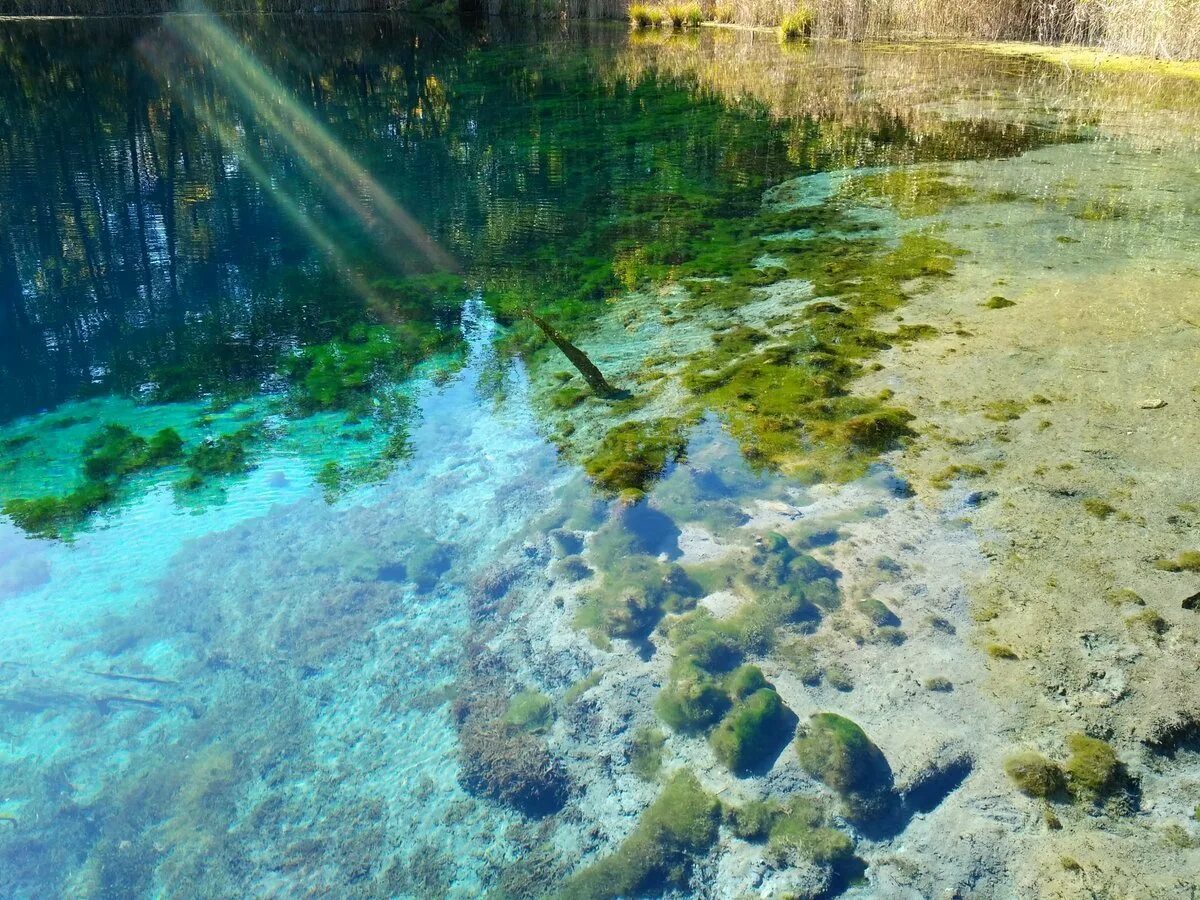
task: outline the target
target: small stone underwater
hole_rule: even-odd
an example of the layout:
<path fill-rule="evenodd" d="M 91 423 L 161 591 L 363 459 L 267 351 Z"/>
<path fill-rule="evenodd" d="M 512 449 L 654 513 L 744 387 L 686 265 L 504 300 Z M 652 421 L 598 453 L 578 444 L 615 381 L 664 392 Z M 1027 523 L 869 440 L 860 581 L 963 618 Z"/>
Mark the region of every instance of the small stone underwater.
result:
<path fill-rule="evenodd" d="M 1189 896 L 1200 868 L 1200 548 L 1193 460 L 1200 280 L 1200 81 L 1065 70 L 1045 62 L 940 45 L 778 44 L 770 34 L 707 28 L 675 35 L 606 24 L 479 25 L 450 32 L 388 16 L 342 16 L 327 20 L 183 17 L 7 23 L 0 100 L 10 126 L 0 149 L 0 892 L 4 896 L 672 897 Z"/>

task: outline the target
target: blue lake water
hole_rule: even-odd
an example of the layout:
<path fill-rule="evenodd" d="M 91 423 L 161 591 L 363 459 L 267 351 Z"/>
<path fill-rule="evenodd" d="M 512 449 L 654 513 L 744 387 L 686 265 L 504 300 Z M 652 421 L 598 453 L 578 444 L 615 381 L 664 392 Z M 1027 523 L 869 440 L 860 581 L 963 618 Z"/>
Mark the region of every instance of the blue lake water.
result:
<path fill-rule="evenodd" d="M 772 35 L 630 36 L 622 25 L 441 28 L 377 16 L 300 20 L 184 18 L 6 23 L 0 48 L 0 625 L 0 894 L 7 897 L 362 896 L 889 895 L 873 868 L 882 854 L 923 841 L 920 823 L 971 771 L 961 759 L 914 783 L 835 707 L 842 695 L 870 696 L 812 638 L 847 605 L 837 564 L 851 529 L 915 530 L 910 489 L 884 457 L 916 436 L 911 416 L 890 398 L 853 389 L 883 351 L 925 338 L 919 326 L 882 333 L 878 324 L 930 289 L 998 283 L 956 239 L 957 216 L 1007 217 L 1040 172 L 1060 180 L 1032 202 L 1047 233 L 1093 253 L 1078 264 L 1099 267 L 1146 223 L 1119 185 L 1100 195 L 1078 187 L 1114 152 L 1148 179 L 1195 171 L 1196 152 L 1145 138 L 1144 113 L 1166 103 L 1158 86 L 1135 91 L 1064 81 L 1045 65 L 946 49 L 777 48 Z M 1158 209 L 1181 212 L 1182 232 L 1137 240 L 1182 272 L 1195 234 L 1194 186 Z M 934 548 L 950 573 L 980 563 L 966 532 L 942 520 Z M 902 643 L 901 621 L 884 605 L 863 607 L 868 646 Z M 966 613 L 949 609 L 938 653 L 969 658 Z M 1065 236 L 1122 221 L 1129 234 Z"/>

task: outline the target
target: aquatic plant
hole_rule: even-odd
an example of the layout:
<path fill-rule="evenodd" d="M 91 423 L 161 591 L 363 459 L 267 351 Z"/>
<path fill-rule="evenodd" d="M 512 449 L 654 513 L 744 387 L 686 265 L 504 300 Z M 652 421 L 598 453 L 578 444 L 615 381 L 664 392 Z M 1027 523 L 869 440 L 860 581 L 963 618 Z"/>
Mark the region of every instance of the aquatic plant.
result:
<path fill-rule="evenodd" d="M 144 469 L 161 466 L 178 458 L 182 452 L 183 440 L 174 429 L 163 429 L 147 440 L 137 435 L 124 425 L 108 424 L 91 436 L 81 446 L 85 477 L 91 480 L 118 479 Z"/>
<path fill-rule="evenodd" d="M 562 700 L 564 706 L 570 706 L 576 703 L 585 694 L 594 687 L 599 684 L 602 678 L 602 672 L 597 669 L 583 678 L 571 685 L 564 694 Z"/>
<path fill-rule="evenodd" d="M 717 4 L 713 7 L 712 20 L 721 24 L 728 24 L 733 22 L 735 13 L 734 9 L 731 5 L 723 4 Z"/>
<path fill-rule="evenodd" d="M 554 721 L 553 701 L 547 696 L 537 691 L 520 691 L 511 698 L 504 716 L 505 723 L 515 728 L 535 734 L 547 731 Z"/>
<path fill-rule="evenodd" d="M 874 625 L 882 627 L 894 627 L 900 625 L 900 620 L 890 608 L 880 600 L 873 598 L 869 598 L 859 602 L 858 608 Z"/>
<path fill-rule="evenodd" d="M 795 863 L 806 860 L 822 865 L 836 865 L 852 857 L 854 845 L 850 837 L 837 829 L 828 826 L 827 812 L 819 802 L 805 797 L 793 797 L 781 811 L 770 827 L 768 839 L 768 852 L 775 859 L 784 863 Z"/>
<path fill-rule="evenodd" d="M 1053 796 L 1061 792 L 1065 786 L 1065 778 L 1062 769 L 1055 763 L 1038 753 L 1031 751 L 1022 751 L 1006 758 L 1004 762 L 1004 771 L 1022 793 L 1032 797 L 1044 798 Z"/>
<path fill-rule="evenodd" d="M 982 304 L 985 308 L 995 310 L 1003 309 L 1013 307 L 1016 303 L 1000 295 L 994 295 Z"/>
<path fill-rule="evenodd" d="M 762 687 L 745 699 L 738 701 L 709 737 L 716 757 L 734 774 L 747 775 L 774 758 L 790 739 L 793 718 L 773 687 Z"/>
<path fill-rule="evenodd" d="M 799 729 L 795 745 L 799 761 L 804 770 L 840 794 L 846 802 L 851 817 L 860 818 L 876 813 L 890 801 L 893 781 L 890 767 L 882 753 L 855 722 L 834 713 L 818 713 L 811 716 L 808 723 Z"/>
<path fill-rule="evenodd" d="M 1103 741 L 1078 732 L 1067 737 L 1068 758 L 1063 765 L 1068 791 L 1078 799 L 1097 803 L 1121 788 L 1125 778 L 1124 768 L 1112 747 Z"/>
<path fill-rule="evenodd" d="M 87 482 L 68 494 L 61 496 L 48 496 L 34 499 L 14 498 L 5 502 L 3 509 L 18 527 L 31 535 L 50 538 L 57 537 L 77 526 L 113 500 L 116 495 L 112 486 L 106 482 Z"/>
<path fill-rule="evenodd" d="M 637 420 L 618 425 L 607 433 L 596 450 L 585 462 L 585 471 L 601 489 L 633 498 L 640 497 L 652 482 L 658 479 L 670 465 L 683 459 L 687 445 L 687 431 L 695 422 L 676 418 Z"/>
<path fill-rule="evenodd" d="M 667 738 L 658 728 L 642 727 L 635 734 L 629 748 L 630 767 L 638 777 L 646 781 L 652 781 L 657 777 L 662 765 L 663 749 Z"/>
<path fill-rule="evenodd" d="M 89 517 L 117 500 L 119 488 L 132 476 L 171 465 L 182 456 L 184 441 L 174 429 L 162 429 L 146 440 L 125 426 L 109 423 L 88 437 L 81 445 L 79 450 L 84 476 L 83 483 L 64 495 L 35 498 L 11 498 L 4 503 L 3 510 L 17 526 L 32 535 L 50 538 L 60 537 L 83 525 Z"/>
<path fill-rule="evenodd" d="M 790 41 L 811 36 L 815 22 L 815 16 L 812 10 L 806 6 L 797 8 L 782 18 L 778 27 L 779 38 L 784 41 Z"/>
<path fill-rule="evenodd" d="M 720 803 L 706 791 L 691 772 L 681 771 L 672 777 L 654 802 L 643 813 L 631 835 L 611 854 L 582 870 L 565 884 L 560 894 L 565 900 L 587 900 L 650 895 L 687 887 L 695 859 L 709 850 L 717 839 L 720 817 Z"/>
<path fill-rule="evenodd" d="M 1014 661 L 1019 659 L 1018 654 L 1010 647 L 1006 645 L 997 643 L 992 643 L 987 645 L 986 650 L 988 656 L 996 660 Z"/>
<path fill-rule="evenodd" d="M 1154 562 L 1155 568 L 1163 571 L 1175 573 L 1182 572 L 1200 572 L 1200 551 L 1183 551 L 1174 559 L 1162 558 Z"/>
<path fill-rule="evenodd" d="M 1083 500 L 1084 510 L 1090 515 L 1102 519 L 1106 519 L 1116 512 L 1116 507 L 1104 500 L 1099 498 L 1087 498 Z"/>
<path fill-rule="evenodd" d="M 738 807 L 728 807 L 725 812 L 725 820 L 733 834 L 737 837 L 750 842 L 757 842 L 766 840 L 773 825 L 783 812 L 783 807 L 778 801 L 771 799 L 750 801 Z"/>
<path fill-rule="evenodd" d="M 247 447 L 260 436 L 259 427 L 250 425 L 231 433 L 202 441 L 189 454 L 186 461 L 190 474 L 183 484 L 185 488 L 194 489 L 202 485 L 208 479 L 243 473 L 250 468 Z"/>
<path fill-rule="evenodd" d="M 661 690 L 656 703 L 656 709 L 660 717 L 674 730 L 685 733 L 703 732 L 718 722 L 730 706 L 730 699 L 716 680 L 689 660 L 684 659 L 673 664 L 669 683 Z"/>

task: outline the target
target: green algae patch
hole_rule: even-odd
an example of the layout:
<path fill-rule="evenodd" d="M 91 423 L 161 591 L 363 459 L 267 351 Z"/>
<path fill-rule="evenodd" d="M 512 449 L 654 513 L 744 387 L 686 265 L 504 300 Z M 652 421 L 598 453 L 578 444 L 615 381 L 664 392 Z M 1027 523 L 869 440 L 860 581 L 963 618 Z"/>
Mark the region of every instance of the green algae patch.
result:
<path fill-rule="evenodd" d="M 627 419 L 619 403 L 604 406 L 588 402 L 579 389 L 557 385 L 544 394 L 548 413 L 559 418 L 560 449 L 579 458 L 600 488 L 637 497 L 663 475 L 686 447 L 685 432 L 705 415 L 714 414 L 736 440 L 745 458 L 755 467 L 812 482 L 854 480 L 878 455 L 901 445 L 913 434 L 909 412 L 888 403 L 888 396 L 855 397 L 849 388 L 870 358 L 888 347 L 933 336 L 935 328 L 909 324 L 884 332 L 875 323 L 882 314 L 895 311 L 931 281 L 951 276 L 962 250 L 939 237 L 936 227 L 904 231 L 887 239 L 842 207 L 853 199 L 838 196 L 813 209 L 765 209 L 743 220 L 696 225 L 696 232 L 682 235 L 668 265 L 648 262 L 659 257 L 654 242 L 630 252 L 645 264 L 625 270 L 631 285 L 654 287 L 672 282 L 687 290 L 687 299 L 661 318 L 663 328 L 691 330 L 690 343 L 708 344 L 691 353 L 647 357 L 639 370 L 621 378 L 645 386 L 637 408 L 661 407 L 660 395 L 672 395 L 670 417 Z M 878 183 L 890 189 L 906 179 L 945 202 L 969 202 L 969 196 L 947 182 L 896 169 Z M 638 320 L 654 313 L 641 307 L 631 314 Z"/>
<path fill-rule="evenodd" d="M 891 793 L 893 781 L 891 770 L 884 755 L 859 726 L 851 720 L 833 713 L 818 713 L 811 716 L 809 722 L 799 730 L 795 744 L 799 762 L 806 772 L 838 793 L 846 801 L 848 813 L 855 818 L 868 816 L 885 805 Z"/>
<path fill-rule="evenodd" d="M 34 536 L 53 538 L 63 537 L 83 526 L 94 514 L 118 501 L 120 490 L 132 477 L 177 463 L 183 457 L 184 443 L 178 432 L 170 428 L 162 429 L 146 439 L 124 425 L 108 423 L 82 441 L 79 452 L 83 481 L 69 493 L 35 498 L 11 498 L 4 503 L 3 510 L 21 529 Z"/>
<path fill-rule="evenodd" d="M 765 764 L 772 762 L 789 740 L 794 719 L 772 687 L 762 687 L 743 700 L 739 700 L 710 736 L 710 743 L 717 758 L 734 774 L 747 775 L 763 768 Z"/>
<path fill-rule="evenodd" d="M 508 725 L 526 732 L 537 734 L 546 732 L 554 722 L 554 711 L 552 699 L 538 691 L 522 691 L 512 697 L 503 717 L 504 722 Z"/>
<path fill-rule="evenodd" d="M 848 861 L 853 854 L 854 845 L 850 836 L 828 825 L 828 813 L 821 804 L 809 798 L 797 797 L 789 802 L 771 824 L 768 834 L 768 854 L 778 862 L 794 864 L 806 859 L 819 865 L 836 865 Z"/>
<path fill-rule="evenodd" d="M 1200 572 L 1200 551 L 1183 551 L 1175 559 L 1162 558 L 1154 562 L 1154 567 L 1162 571 L 1174 573 L 1187 572 Z"/>
<path fill-rule="evenodd" d="M 630 767 L 639 778 L 646 781 L 653 781 L 658 777 L 663 761 L 663 751 L 667 737 L 657 728 L 642 727 L 635 734 L 629 752 Z"/>
<path fill-rule="evenodd" d="M 1124 767 L 1120 762 L 1114 749 L 1104 741 L 1078 733 L 1067 736 L 1067 747 L 1070 754 L 1063 766 L 1068 789 L 1076 799 L 1091 802 L 1099 802 L 1122 788 L 1125 780 Z"/>
<path fill-rule="evenodd" d="M 1032 797 L 1045 798 L 1060 794 L 1066 786 L 1064 773 L 1060 766 L 1038 753 L 1031 751 L 1023 751 L 1008 757 L 1004 762 L 1004 772 L 1022 793 Z"/>
<path fill-rule="evenodd" d="M 707 852 L 717 841 L 720 818 L 720 803 L 704 790 L 694 775 L 685 771 L 677 774 L 669 781 L 653 804 L 643 813 L 631 835 L 611 854 L 581 871 L 567 882 L 559 895 L 567 900 L 592 900 L 660 894 L 673 889 L 686 889 L 695 860 Z"/>
<path fill-rule="evenodd" d="M 661 419 L 652 421 L 640 420 L 623 423 L 607 432 L 593 455 L 585 461 L 585 470 L 598 486 L 610 492 L 623 494 L 628 497 L 638 497 L 672 465 L 682 459 L 687 448 L 687 431 L 695 422 L 682 419 Z"/>
<path fill-rule="evenodd" d="M 167 464 L 181 457 L 184 441 L 174 429 L 163 429 L 147 440 L 137 435 L 123 425 L 109 424 L 86 440 L 82 447 L 84 474 L 90 481 L 123 477 L 145 469 Z"/>
<path fill-rule="evenodd" d="M 83 524 L 91 515 L 115 500 L 116 493 L 112 486 L 105 482 L 89 482 L 63 496 L 48 496 L 34 499 L 14 498 L 5 502 L 3 509 L 16 525 L 30 535 L 49 538 L 60 537 Z"/>
<path fill-rule="evenodd" d="M 1082 504 L 1085 512 L 1092 516 L 1103 520 L 1108 518 L 1118 511 L 1116 507 L 1104 500 L 1099 498 L 1085 498 Z"/>
<path fill-rule="evenodd" d="M 702 734 L 723 718 L 719 735 L 712 738 L 718 757 L 737 773 L 750 770 L 776 751 L 775 736 L 790 729 L 794 721 L 791 713 L 761 692 L 774 693 L 756 665 L 739 665 L 747 655 L 769 653 L 786 626 L 812 622 L 840 603 L 835 571 L 796 550 L 784 536 L 773 532 L 758 537 L 744 560 L 734 568 L 696 569 L 695 578 L 707 589 L 735 587 L 748 598 L 728 618 L 717 618 L 705 609 L 695 609 L 674 619 L 665 631 L 675 654 L 668 681 L 660 693 L 656 708 L 661 718 L 674 730 Z"/>
<path fill-rule="evenodd" d="M 686 659 L 672 666 L 670 681 L 659 694 L 656 703 L 656 710 L 665 723 L 674 730 L 683 733 L 700 733 L 715 725 L 722 717 L 730 705 L 729 698 L 716 679 Z"/>
<path fill-rule="evenodd" d="M 997 295 L 990 298 L 982 304 L 986 309 L 997 310 L 1010 308 L 1016 306 L 1016 303 L 1000 295 Z"/>
<path fill-rule="evenodd" d="M 777 866 L 796 865 L 807 861 L 820 865 L 838 866 L 851 858 L 855 844 L 849 836 L 833 827 L 827 809 L 818 800 L 801 796 L 794 796 L 783 802 L 772 799 L 750 801 L 738 807 L 731 807 L 726 810 L 725 819 L 730 831 L 738 838 L 755 843 L 767 842 L 767 854 Z"/>

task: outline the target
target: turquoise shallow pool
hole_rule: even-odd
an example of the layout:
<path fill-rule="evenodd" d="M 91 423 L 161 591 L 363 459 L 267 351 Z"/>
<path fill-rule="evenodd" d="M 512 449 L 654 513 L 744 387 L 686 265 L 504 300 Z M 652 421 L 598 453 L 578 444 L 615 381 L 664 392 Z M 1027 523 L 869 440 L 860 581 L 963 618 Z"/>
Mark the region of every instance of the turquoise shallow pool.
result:
<path fill-rule="evenodd" d="M 855 387 L 884 357 L 951 330 L 903 319 L 909 301 L 966 284 L 997 311 L 1041 284 L 1043 253 L 1070 253 L 1069 272 L 1102 272 L 1125 252 L 1194 283 L 1198 173 L 1187 90 L 1074 81 L 1047 66 L 944 49 L 777 48 L 771 35 L 630 36 L 622 26 L 446 29 L 385 18 L 5 22 L 0 52 L 0 896 L 19 897 L 830 895 L 922 896 L 950 885 L 1002 896 L 1009 877 L 939 846 L 937 811 L 970 792 L 990 748 L 971 746 L 975 719 L 993 721 L 959 580 L 985 565 L 958 514 L 984 502 L 964 488 L 949 515 L 928 519 L 888 454 L 916 439 L 920 427 L 891 391 Z M 891 651 L 938 662 L 964 686 L 925 679 L 939 725 L 961 742 L 916 776 L 889 742 L 888 722 L 926 728 L 895 696 Z M 852 664 L 824 636 L 832 627 L 864 649 Z M 891 581 L 929 615 L 895 614 Z M 983 835 L 992 860 L 1024 851 Z M 895 857 L 911 850 L 919 874 L 905 882 Z"/>

